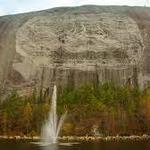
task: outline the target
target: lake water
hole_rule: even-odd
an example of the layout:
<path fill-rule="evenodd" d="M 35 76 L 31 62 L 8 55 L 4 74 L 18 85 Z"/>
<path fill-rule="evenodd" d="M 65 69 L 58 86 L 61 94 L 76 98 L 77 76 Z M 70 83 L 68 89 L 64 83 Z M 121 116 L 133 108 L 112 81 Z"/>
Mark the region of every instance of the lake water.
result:
<path fill-rule="evenodd" d="M 37 144 L 35 144 L 29 141 L 21 141 L 5 140 L 1 140 L 0 143 L 0 150 L 150 150 L 150 142 L 132 142 L 134 141 L 128 142 L 94 142 L 92 143 L 88 142 L 70 144 L 66 143 L 65 144 L 61 143 L 58 145 L 45 146 L 41 146 Z"/>

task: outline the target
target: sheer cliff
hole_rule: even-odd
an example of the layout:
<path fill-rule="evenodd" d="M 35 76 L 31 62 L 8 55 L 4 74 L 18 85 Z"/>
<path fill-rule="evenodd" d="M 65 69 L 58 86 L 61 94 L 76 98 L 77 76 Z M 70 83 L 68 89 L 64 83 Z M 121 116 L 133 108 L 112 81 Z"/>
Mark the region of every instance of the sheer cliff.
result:
<path fill-rule="evenodd" d="M 76 87 L 84 83 L 91 82 L 95 84 L 108 81 L 114 82 L 119 85 L 130 84 L 134 86 L 138 85 L 142 88 L 149 86 L 150 80 L 150 29 L 150 8 L 140 7 L 136 7 L 102 6 L 82 6 L 78 7 L 73 7 L 55 8 L 48 10 L 23 14 L 0 17 L 0 84 L 2 89 L 9 91 L 15 88 L 22 94 L 28 94 L 36 87 L 41 87 L 47 89 L 55 84 L 61 87 L 66 86 Z"/>

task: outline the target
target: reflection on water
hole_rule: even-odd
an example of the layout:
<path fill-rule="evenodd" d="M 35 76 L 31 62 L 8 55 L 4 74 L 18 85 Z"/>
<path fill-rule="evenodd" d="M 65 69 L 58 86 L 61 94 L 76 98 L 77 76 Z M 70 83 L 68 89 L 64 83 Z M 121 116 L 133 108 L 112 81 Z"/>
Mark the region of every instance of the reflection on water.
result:
<path fill-rule="evenodd" d="M 65 150 L 65 147 L 74 147 L 74 146 L 80 144 L 76 142 L 73 143 L 64 143 L 54 144 L 50 144 L 46 146 L 41 146 L 41 150 L 57 150 L 62 149 L 62 146 Z M 67 148 L 67 149 L 68 149 L 69 148 Z"/>
<path fill-rule="evenodd" d="M 96 142 L 90 143 L 86 142 L 80 143 L 64 143 L 48 145 L 42 145 L 35 143 L 31 143 L 31 141 L 26 141 L 10 140 L 12 141 L 5 140 L 1 140 L 0 143 L 0 150 L 150 150 L 150 141 L 148 142 L 136 142 L 132 141 L 116 142 Z"/>
<path fill-rule="evenodd" d="M 58 145 L 56 144 L 51 144 L 53 145 L 49 145 L 47 146 L 41 147 L 41 150 L 58 150 Z"/>

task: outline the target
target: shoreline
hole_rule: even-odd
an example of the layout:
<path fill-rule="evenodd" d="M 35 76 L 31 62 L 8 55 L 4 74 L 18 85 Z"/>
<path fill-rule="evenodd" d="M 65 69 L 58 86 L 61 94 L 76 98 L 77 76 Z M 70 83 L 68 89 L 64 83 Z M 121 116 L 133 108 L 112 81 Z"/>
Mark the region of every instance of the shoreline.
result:
<path fill-rule="evenodd" d="M 131 135 L 133 136 L 108 136 L 104 137 L 98 136 L 66 136 L 58 137 L 58 141 L 65 142 L 92 142 L 97 141 L 95 142 L 106 141 L 146 141 L 150 142 L 150 137 L 149 135 L 145 135 L 141 136 Z M 3 139 L 8 140 L 40 140 L 40 137 L 38 136 L 31 136 L 33 137 L 25 136 L 7 136 L 3 135 L 5 136 L 0 136 L 0 140 L 5 140 Z"/>

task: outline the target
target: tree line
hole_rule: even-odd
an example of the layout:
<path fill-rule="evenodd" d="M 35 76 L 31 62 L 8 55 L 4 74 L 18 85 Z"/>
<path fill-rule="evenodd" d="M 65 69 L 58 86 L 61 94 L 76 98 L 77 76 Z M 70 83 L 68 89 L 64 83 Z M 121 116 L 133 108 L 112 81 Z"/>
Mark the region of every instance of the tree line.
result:
<path fill-rule="evenodd" d="M 149 134 L 150 132 L 150 89 L 148 88 L 143 91 L 141 91 L 138 87 L 134 88 L 129 86 L 117 86 L 112 83 L 106 83 L 95 86 L 96 85 L 90 84 L 85 84 L 77 88 L 64 88 L 60 92 L 58 89 L 58 98 L 57 102 L 58 108 L 58 113 L 60 114 L 67 110 L 68 111 L 68 115 L 62 130 L 62 135 L 83 135 L 92 134 L 91 130 L 95 125 L 98 131 L 103 135 L 118 135 L 116 134 L 124 135 L 139 134 L 141 135 L 146 133 Z M 40 135 L 41 126 L 44 122 L 48 116 L 50 105 L 51 97 L 46 98 L 45 100 L 40 101 L 38 96 L 39 94 L 36 90 L 29 96 L 19 96 L 16 91 L 12 91 L 0 105 L 0 135 L 27 135 L 29 136 Z"/>

